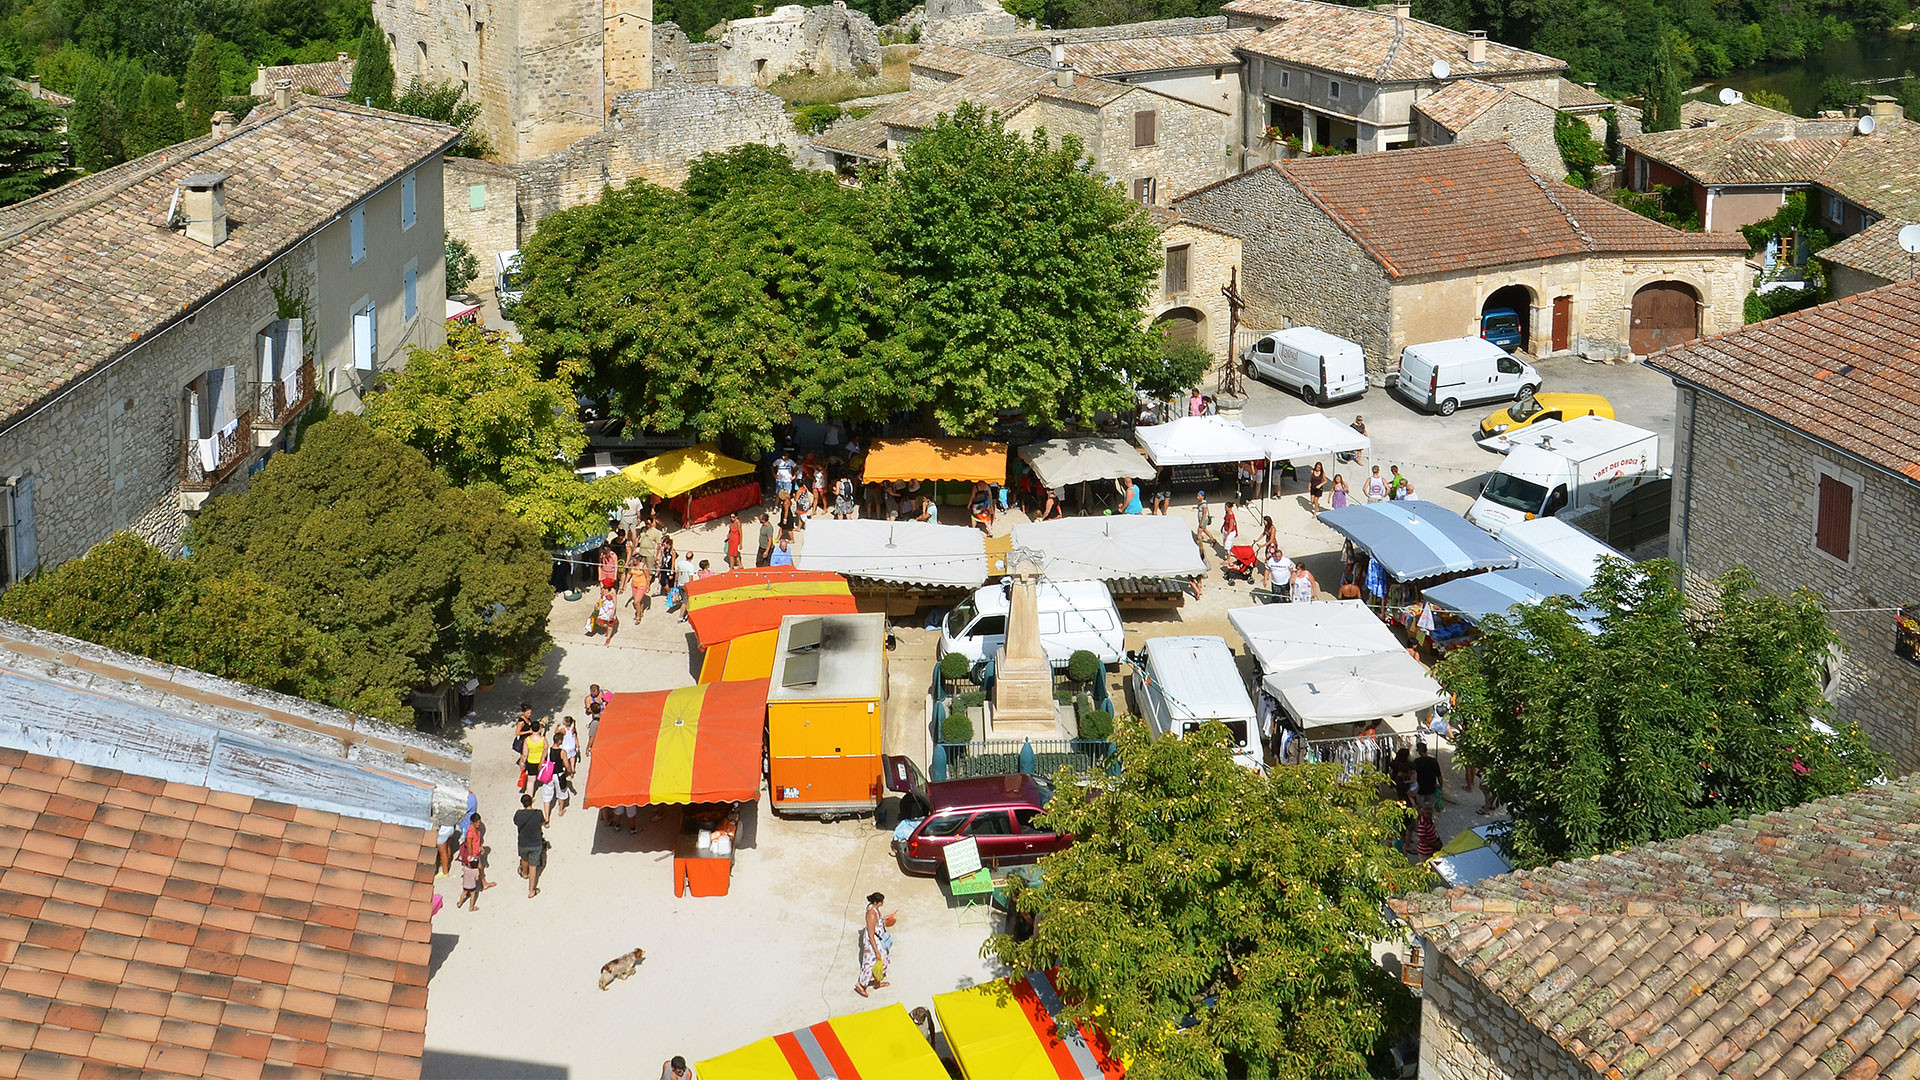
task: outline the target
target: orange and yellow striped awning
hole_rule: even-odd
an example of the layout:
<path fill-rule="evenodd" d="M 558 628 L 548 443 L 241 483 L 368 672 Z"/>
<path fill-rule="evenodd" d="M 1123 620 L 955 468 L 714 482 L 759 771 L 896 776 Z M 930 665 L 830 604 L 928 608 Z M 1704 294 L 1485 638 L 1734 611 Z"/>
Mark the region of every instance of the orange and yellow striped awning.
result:
<path fill-rule="evenodd" d="M 902 1005 L 896 1005 L 840 1017 L 754 1043 L 740 1049 L 695 1063 L 695 1073 L 703 1080 L 948 1080 L 947 1072 Z"/>
<path fill-rule="evenodd" d="M 764 681 L 770 679 L 773 673 L 778 634 L 778 629 L 747 634 L 716 644 L 704 651 L 698 683 L 725 681 Z"/>
<path fill-rule="evenodd" d="M 948 1044 L 966 1080 L 1117 1080 L 1125 1074 L 1124 1064 L 1109 1052 L 1104 1035 L 1095 1027 L 1070 1023 L 1049 975 L 1037 972 L 1022 978 L 1012 978 L 934 996 L 932 1005 Z"/>
<path fill-rule="evenodd" d="M 857 610 L 845 578 L 837 573 L 797 570 L 787 566 L 733 570 L 687 584 L 687 612 L 700 646 L 705 648 L 749 634 L 778 629 L 784 615 L 853 613 Z"/>
<path fill-rule="evenodd" d="M 767 685 L 753 682 L 717 682 L 669 691 L 615 694 L 603 713 L 582 802 L 585 807 L 751 801 L 759 795 Z"/>

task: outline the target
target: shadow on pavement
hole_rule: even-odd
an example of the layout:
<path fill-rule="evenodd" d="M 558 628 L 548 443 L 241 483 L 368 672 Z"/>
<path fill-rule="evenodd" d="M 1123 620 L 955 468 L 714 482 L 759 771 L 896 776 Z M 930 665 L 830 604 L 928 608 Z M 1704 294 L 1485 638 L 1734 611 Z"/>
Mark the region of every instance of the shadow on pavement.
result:
<path fill-rule="evenodd" d="M 423 1052 L 421 1076 L 426 1080 L 441 1078 L 448 1080 L 555 1080 L 567 1080 L 571 1071 L 564 1067 L 547 1065 L 531 1062 L 448 1052 L 428 1048 Z"/>

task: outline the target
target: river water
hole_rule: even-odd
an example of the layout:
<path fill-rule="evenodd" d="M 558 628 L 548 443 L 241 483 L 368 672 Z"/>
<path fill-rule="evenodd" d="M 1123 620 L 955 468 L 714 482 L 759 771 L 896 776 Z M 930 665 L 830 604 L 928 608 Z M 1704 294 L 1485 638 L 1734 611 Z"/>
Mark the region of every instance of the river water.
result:
<path fill-rule="evenodd" d="M 1820 84 L 1834 74 L 1855 80 L 1897 77 L 1910 72 L 1920 74 L 1920 32 L 1873 33 L 1862 31 L 1847 39 L 1830 41 L 1822 48 L 1799 60 L 1769 61 L 1733 73 L 1708 85 L 1715 87 L 1731 86 L 1749 95 L 1758 90 L 1768 90 L 1786 95 L 1799 115 L 1810 115 L 1818 105 Z M 1861 88 L 1863 96 L 1868 93 L 1899 95 L 1903 84 L 1893 82 Z"/>

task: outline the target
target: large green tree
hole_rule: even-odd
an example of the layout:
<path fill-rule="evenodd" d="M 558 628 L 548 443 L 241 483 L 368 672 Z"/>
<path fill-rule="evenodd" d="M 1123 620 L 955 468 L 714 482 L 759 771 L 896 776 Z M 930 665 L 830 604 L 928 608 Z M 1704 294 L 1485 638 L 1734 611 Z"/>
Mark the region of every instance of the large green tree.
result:
<path fill-rule="evenodd" d="M 171 558 L 131 533 L 119 533 L 83 555 L 0 592 L 0 616 L 105 646 L 286 693 L 329 702 L 335 650 L 331 642 L 292 611 L 286 594 L 246 568 L 224 577 L 206 575 L 192 560 Z"/>
<path fill-rule="evenodd" d="M 451 327 L 447 344 L 437 350 L 412 350 L 405 368 L 382 375 L 381 388 L 365 405 L 367 425 L 422 452 L 447 481 L 460 486 L 491 485 L 503 493 L 508 508 L 535 527 L 550 546 L 566 547 L 607 531 L 608 512 L 645 489 L 620 476 L 589 483 L 574 474 L 572 466 L 587 442 L 568 380 L 541 377 L 538 362 L 522 349 L 510 353 L 472 327 Z"/>
<path fill-rule="evenodd" d="M 1295 766 L 1264 775 L 1235 764 L 1226 731 L 1217 724 L 1187 738 L 1151 740 L 1140 722 L 1126 718 L 1115 729 L 1121 770 L 1083 785 L 1063 775 L 1041 824 L 1074 835 L 1072 847 L 1042 859 L 1039 885 L 1015 893 L 1016 908 L 1035 919 L 1035 934 L 1023 943 L 998 935 L 985 948 L 995 959 L 1015 971 L 1055 968 L 1071 1013 L 1102 1025 L 1129 1064 L 1129 1080 L 1225 1080 L 1229 1077 L 1362 1078 L 1382 1036 L 1410 1017 L 1412 1000 L 1370 957 L 1372 943 L 1392 936 L 1381 911 L 1386 897 L 1426 882 L 1390 845 L 1404 824 L 1404 807 L 1381 801 L 1371 785 L 1343 780 L 1337 766 Z"/>
<path fill-rule="evenodd" d="M 244 492 L 213 500 L 190 527 L 187 543 L 203 572 L 224 577 L 247 570 L 283 592 L 290 611 L 328 637 L 339 652 L 328 694 L 343 707 L 403 722 L 410 716 L 406 695 L 413 689 L 474 676 L 484 679 L 536 664 L 548 645 L 550 560 L 537 531 L 507 511 L 499 494 L 485 487 L 465 489 L 450 486 L 418 451 L 374 430 L 359 416 L 339 415 L 306 428 L 299 451 L 275 456 Z"/>
<path fill-rule="evenodd" d="M 638 183 L 546 220 L 523 251 L 527 288 L 515 318 L 529 349 L 552 371 L 579 370 L 589 391 L 609 395 L 619 413 L 644 430 L 693 432 L 704 438 L 730 437 L 751 450 L 770 449 L 772 428 L 797 414 L 871 416 L 913 399 L 901 342 L 889 332 L 900 305 L 900 282 L 880 266 L 866 234 L 861 201 L 826 174 L 797 168 L 777 150 L 753 145 L 695 161 L 687 195 Z"/>
<path fill-rule="evenodd" d="M 0 84 L 0 205 L 8 205 L 29 198 L 58 184 L 65 174 L 65 144 L 59 130 L 60 118 L 55 109 L 11 84 Z"/>
<path fill-rule="evenodd" d="M 395 81 L 394 69 L 387 42 L 379 26 L 370 23 L 362 32 L 355 55 L 356 59 L 348 93 L 349 100 L 357 104 L 368 104 L 378 108 L 388 108 L 393 104 Z"/>
<path fill-rule="evenodd" d="M 424 84 L 415 78 L 406 90 L 393 100 L 391 106 L 394 111 L 443 123 L 463 129 L 464 137 L 447 152 L 453 156 L 479 158 L 488 155 L 492 149 L 486 137 L 474 130 L 482 112 L 478 103 L 467 97 L 463 87 L 454 83 Z"/>
<path fill-rule="evenodd" d="M 1785 598 L 1762 592 L 1744 569 L 1716 581 L 1711 602 L 1693 606 L 1675 585 L 1676 566 L 1663 560 L 1634 565 L 1609 561 L 1595 586 L 1582 599 L 1519 607 L 1511 618 L 1488 618 L 1476 647 L 1453 652 L 1435 672 L 1458 699 L 1458 759 L 1483 769 L 1489 790 L 1511 810 L 1510 853 L 1522 867 L 1582 857 L 1701 831 L 1732 820 L 1855 789 L 1882 771 L 1885 762 L 1855 726 L 1835 721 L 1822 689 L 1837 643 L 1814 594 L 1803 591 Z"/>
<path fill-rule="evenodd" d="M 183 105 L 180 117 L 182 139 L 193 139 L 209 134 L 212 114 L 217 111 L 222 97 L 220 76 L 218 44 L 212 34 L 202 33 L 197 38 L 188 62 L 182 86 Z"/>
<path fill-rule="evenodd" d="M 177 106 L 180 96 L 177 84 L 170 76 L 148 73 L 141 81 L 136 107 L 124 125 L 124 140 L 128 157 L 138 157 L 178 142 L 182 133 Z"/>
<path fill-rule="evenodd" d="M 989 431 L 1001 410 L 1021 410 L 1038 427 L 1053 427 L 1130 407 L 1133 398 L 1125 372 L 1154 358 L 1157 341 L 1142 325 L 1140 299 L 1161 264 L 1158 238 L 1144 211 L 1098 173 L 1078 139 L 1011 133 L 998 115 L 966 104 L 921 134 L 867 185 L 878 257 L 904 282 L 905 302 L 894 325 L 912 364 L 911 378 L 941 428 L 959 435 Z"/>

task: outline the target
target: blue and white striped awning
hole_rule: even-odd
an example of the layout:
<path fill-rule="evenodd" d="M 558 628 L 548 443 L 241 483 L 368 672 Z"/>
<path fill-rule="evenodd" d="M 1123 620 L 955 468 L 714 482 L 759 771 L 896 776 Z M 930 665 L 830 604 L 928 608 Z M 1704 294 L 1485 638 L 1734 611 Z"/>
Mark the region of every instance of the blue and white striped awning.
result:
<path fill-rule="evenodd" d="M 1398 581 L 1415 581 L 1451 573 L 1518 566 L 1518 555 L 1463 517 L 1434 503 L 1416 500 L 1353 505 L 1320 513 L 1318 519 L 1365 550 L 1388 576 Z"/>
<path fill-rule="evenodd" d="M 1530 567 L 1518 567 L 1459 579 L 1423 589 L 1423 598 L 1439 607 L 1454 612 L 1472 623 L 1489 615 L 1504 615 L 1517 605 L 1538 603 L 1552 596 L 1577 596 L 1583 591 L 1579 585 L 1546 571 Z"/>

